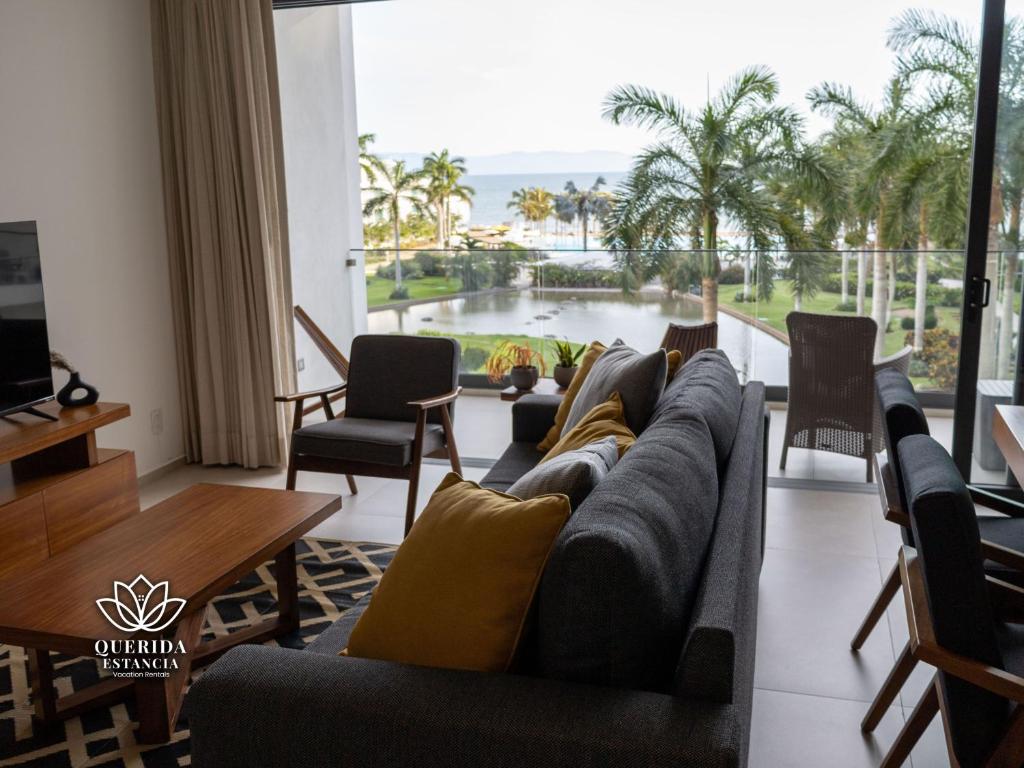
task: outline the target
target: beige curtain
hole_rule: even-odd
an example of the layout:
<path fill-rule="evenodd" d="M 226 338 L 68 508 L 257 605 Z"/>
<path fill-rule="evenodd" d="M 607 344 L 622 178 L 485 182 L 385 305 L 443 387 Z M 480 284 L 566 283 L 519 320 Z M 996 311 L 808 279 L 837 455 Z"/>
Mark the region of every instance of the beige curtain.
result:
<path fill-rule="evenodd" d="M 273 403 L 274 393 L 294 391 L 293 332 L 278 85 L 271 0 L 151 0 L 154 66 L 161 144 L 173 305 L 184 416 L 187 460 L 211 464 L 240 464 L 246 467 L 277 465 L 284 461 L 286 430 L 283 411 Z"/>

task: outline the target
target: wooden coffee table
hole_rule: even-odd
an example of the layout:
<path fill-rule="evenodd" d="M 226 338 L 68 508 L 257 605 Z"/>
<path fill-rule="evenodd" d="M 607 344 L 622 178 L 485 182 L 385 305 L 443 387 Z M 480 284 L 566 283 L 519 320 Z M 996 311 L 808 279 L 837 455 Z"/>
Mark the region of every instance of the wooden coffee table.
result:
<path fill-rule="evenodd" d="M 120 700 L 135 692 L 141 743 L 166 742 L 172 734 L 192 667 L 208 663 L 238 643 L 256 643 L 298 629 L 299 623 L 295 541 L 341 507 L 340 497 L 333 495 L 200 483 L 81 542 L 30 569 L 0 581 L 0 642 L 29 648 L 30 672 L 36 716 L 46 723 L 73 717 L 88 709 Z M 178 666 L 165 677 L 105 677 L 100 683 L 64 697 L 57 697 L 50 651 L 79 656 L 97 656 L 96 641 L 128 641 L 168 639 L 185 652 L 174 656 Z M 270 558 L 274 558 L 280 612 L 277 617 L 205 643 L 199 642 L 207 603 Z M 114 581 L 130 584 L 142 574 L 152 583 L 168 582 L 167 596 L 186 600 L 177 618 L 161 632 L 123 631 L 114 627 L 97 605 L 97 599 L 115 597 Z"/>

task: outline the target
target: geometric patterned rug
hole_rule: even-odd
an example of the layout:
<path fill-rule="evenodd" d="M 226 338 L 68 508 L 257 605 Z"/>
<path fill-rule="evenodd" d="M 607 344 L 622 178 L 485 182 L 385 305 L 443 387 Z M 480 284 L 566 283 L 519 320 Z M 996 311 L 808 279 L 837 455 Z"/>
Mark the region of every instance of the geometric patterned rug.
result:
<path fill-rule="evenodd" d="M 137 745 L 134 736 L 134 704 L 130 698 L 109 708 L 101 708 L 57 724 L 49 731 L 34 724 L 28 684 L 27 658 L 22 648 L 0 645 L 0 766 L 30 766 L 37 768 L 173 768 L 190 765 L 188 721 L 181 717 L 171 741 L 162 745 Z M 306 537 L 296 544 L 301 623 L 297 632 L 272 640 L 271 644 L 300 650 L 376 585 L 397 548 L 393 546 L 350 542 Z M 276 613 L 276 585 L 267 562 L 210 604 L 207 609 L 204 639 L 210 639 L 245 627 Z M 58 695 L 66 695 L 101 680 L 100 671 L 94 659 L 53 655 Z M 192 672 L 193 681 L 203 674 L 200 668 Z"/>

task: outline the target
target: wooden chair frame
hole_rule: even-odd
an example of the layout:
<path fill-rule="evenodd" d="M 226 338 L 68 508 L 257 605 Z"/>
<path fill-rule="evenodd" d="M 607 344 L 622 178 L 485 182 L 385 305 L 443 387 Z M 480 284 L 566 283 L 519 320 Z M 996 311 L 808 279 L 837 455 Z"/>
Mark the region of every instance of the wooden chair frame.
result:
<path fill-rule="evenodd" d="M 353 485 L 352 475 L 357 475 L 395 479 L 405 479 L 409 481 L 405 522 L 405 534 L 407 535 L 414 521 L 420 471 L 423 457 L 423 441 L 428 413 L 435 408 L 440 409 L 445 447 L 429 456 L 449 459 L 454 472 L 461 474 L 461 464 L 457 449 L 449 407 L 463 391 L 460 385 L 453 391 L 433 397 L 406 403 L 416 409 L 416 418 L 411 463 L 403 467 L 307 455 L 290 452 L 286 486 L 290 490 L 295 490 L 297 471 L 310 471 L 345 475 Z M 295 402 L 293 431 L 301 429 L 304 411 L 303 402 L 314 397 L 319 398 L 328 420 L 335 419 L 331 402 L 332 396 L 344 393 L 348 385 L 338 385 L 323 389 L 274 398 L 280 402 Z"/>
<path fill-rule="evenodd" d="M 898 567 L 905 600 L 909 634 L 908 650 L 915 659 L 925 661 L 940 670 L 1009 700 L 1016 705 L 1009 717 L 1004 735 L 984 764 L 985 768 L 1019 768 L 1024 756 L 1024 678 L 955 653 L 941 646 L 935 638 L 932 619 L 926 596 L 920 562 L 914 549 L 904 545 L 899 552 Z M 935 715 L 941 712 L 951 766 L 959 766 L 952 749 L 946 704 L 936 674 L 882 762 L 881 768 L 895 768 L 903 764 Z M 1011 584 L 986 576 L 995 605 L 1001 616 L 1016 619 L 1024 615 L 1024 590 Z"/>
<path fill-rule="evenodd" d="M 862 731 L 871 733 L 878 724 L 919 661 L 908 641 L 898 656 L 894 665 L 865 715 L 861 725 Z M 877 454 L 874 458 L 878 492 L 884 519 L 906 528 L 910 527 L 909 515 L 902 509 L 895 478 L 889 462 L 879 462 Z M 902 586 L 899 563 L 891 570 L 851 643 L 851 648 L 856 651 L 860 649 Z M 982 539 L 982 552 L 985 558 L 1015 570 L 1024 572 L 1024 553 Z M 1014 517 L 1022 517 L 1022 509 L 993 494 L 969 488 L 974 503 Z M 1006 583 L 990 577 L 990 583 Z"/>
<path fill-rule="evenodd" d="M 461 464 L 457 450 L 449 406 L 461 394 L 462 388 L 458 386 L 454 391 L 435 397 L 407 403 L 417 409 L 417 416 L 411 464 L 406 467 L 391 467 L 384 465 L 308 456 L 297 456 L 290 451 L 286 488 L 294 491 L 297 471 L 313 471 L 345 475 L 352 495 L 358 493 L 354 475 L 358 475 L 410 480 L 410 486 L 406 509 L 405 534 L 409 532 L 414 518 L 419 476 L 423 455 L 423 439 L 428 411 L 440 407 L 446 448 L 429 455 L 433 458 L 445 458 L 450 460 L 453 471 L 461 474 Z M 276 402 L 294 405 L 292 433 L 303 427 L 303 417 L 323 409 L 327 420 L 344 417 L 344 409 L 335 414 L 333 404 L 346 396 L 350 362 L 300 305 L 294 305 L 294 315 L 296 320 L 342 379 L 341 383 L 320 389 L 275 397 Z M 305 406 L 307 400 L 315 400 L 313 404 Z"/>

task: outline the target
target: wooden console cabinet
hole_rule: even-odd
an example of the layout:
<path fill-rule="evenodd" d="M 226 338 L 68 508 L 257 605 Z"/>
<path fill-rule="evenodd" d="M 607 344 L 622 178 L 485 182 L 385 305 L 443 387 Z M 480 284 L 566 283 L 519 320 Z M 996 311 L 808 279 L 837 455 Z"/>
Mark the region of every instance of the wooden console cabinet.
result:
<path fill-rule="evenodd" d="M 134 456 L 132 451 L 96 448 L 95 429 L 130 416 L 130 407 L 124 404 L 104 403 L 64 410 L 54 402 L 40 408 L 57 417 L 57 422 L 44 421 L 25 413 L 0 419 L 0 578 L 40 562 L 82 540 L 138 512 L 140 508 Z"/>

